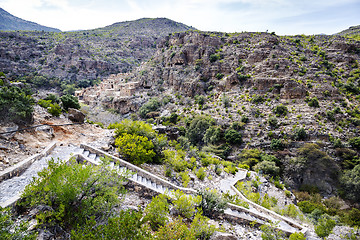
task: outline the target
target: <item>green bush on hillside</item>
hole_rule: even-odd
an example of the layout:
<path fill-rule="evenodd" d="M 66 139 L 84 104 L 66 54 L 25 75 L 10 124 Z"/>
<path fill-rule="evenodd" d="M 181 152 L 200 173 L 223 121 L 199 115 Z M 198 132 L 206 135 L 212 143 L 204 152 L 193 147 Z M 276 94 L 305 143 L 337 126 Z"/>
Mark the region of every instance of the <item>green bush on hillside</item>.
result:
<path fill-rule="evenodd" d="M 24 124 L 32 122 L 33 107 L 34 103 L 35 105 L 35 101 L 31 95 L 30 90 L 12 86 L 8 87 L 6 86 L 1 88 L 0 89 L 0 120 L 5 121 L 13 121 L 17 123 Z"/>
<path fill-rule="evenodd" d="M 146 137 L 137 135 L 124 133 L 123 135 L 116 138 L 115 143 L 120 154 L 128 160 L 128 161 L 133 163 L 139 165 L 146 162 L 151 162 L 153 158 L 156 154 L 153 149 L 154 147 L 153 143 Z"/>
<path fill-rule="evenodd" d="M 140 116 L 141 117 L 145 119 L 148 113 L 157 111 L 161 106 L 161 102 L 156 98 L 153 98 L 141 106 L 138 112 Z"/>
<path fill-rule="evenodd" d="M 60 97 L 61 103 L 62 101 L 62 106 L 64 109 L 64 110 L 68 111 L 69 108 L 80 109 L 80 105 L 78 101 L 77 97 L 70 95 L 67 94 Z"/>
<path fill-rule="evenodd" d="M 39 223 L 49 226 L 59 225 L 66 228 L 73 228 L 79 225 L 84 224 L 89 220 L 94 217 L 100 222 L 108 217 L 115 205 L 119 204 L 119 195 L 124 194 L 124 189 L 122 185 L 124 178 L 118 175 L 115 171 L 104 165 L 97 166 L 77 164 L 75 160 L 70 160 L 70 164 L 65 162 L 57 162 L 51 158 L 48 163 L 48 167 L 38 173 L 39 178 L 33 179 L 31 183 L 27 185 L 18 204 L 24 208 L 29 209 L 41 205 L 48 206 L 47 210 L 40 212 L 37 216 Z"/>

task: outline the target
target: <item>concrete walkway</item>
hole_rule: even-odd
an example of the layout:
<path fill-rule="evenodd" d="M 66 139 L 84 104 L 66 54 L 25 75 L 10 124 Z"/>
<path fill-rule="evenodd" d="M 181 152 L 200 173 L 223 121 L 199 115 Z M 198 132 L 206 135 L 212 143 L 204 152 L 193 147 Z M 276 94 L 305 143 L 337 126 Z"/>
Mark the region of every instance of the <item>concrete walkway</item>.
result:
<path fill-rule="evenodd" d="M 236 192 L 230 187 L 234 185 L 235 185 L 237 181 L 245 179 L 246 177 L 247 170 L 243 169 L 239 169 L 239 170 L 236 174 L 231 177 L 228 177 L 224 179 L 220 180 L 220 189 L 223 193 L 227 193 L 227 192 L 232 195 L 236 195 Z"/>

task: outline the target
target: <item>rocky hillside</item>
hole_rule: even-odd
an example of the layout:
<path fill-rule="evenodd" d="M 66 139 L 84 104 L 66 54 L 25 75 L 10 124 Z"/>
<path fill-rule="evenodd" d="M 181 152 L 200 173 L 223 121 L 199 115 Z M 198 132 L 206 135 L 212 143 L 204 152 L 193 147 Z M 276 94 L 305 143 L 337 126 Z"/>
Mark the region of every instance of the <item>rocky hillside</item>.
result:
<path fill-rule="evenodd" d="M 39 86 L 43 86 L 60 85 L 60 81 L 67 83 L 77 83 L 83 79 L 86 83 L 79 86 L 88 86 L 87 80 L 101 79 L 109 74 L 129 71 L 135 66 L 139 65 L 142 61 L 146 61 L 155 53 L 157 45 L 162 37 L 174 32 L 181 32 L 192 28 L 165 18 L 158 18 L 156 19 L 142 19 L 114 24 L 106 27 L 87 31 L 67 32 L 53 33 L 55 32 L 0 32 L 0 69 L 10 77 L 15 78 L 21 76 L 25 76 L 26 81 L 35 83 Z M 34 76 L 43 76 L 47 79 L 38 78 L 34 80 Z"/>
<path fill-rule="evenodd" d="M 37 31 L 56 32 L 60 32 L 60 30 L 59 29 L 43 26 L 39 24 L 32 22 L 24 20 L 15 16 L 14 16 L 6 11 L 4 9 L 0 8 L 0 31 L 12 31 L 16 30 L 31 31 Z"/>
<path fill-rule="evenodd" d="M 344 30 L 336 34 L 337 35 L 346 36 L 359 35 L 360 33 L 360 25 L 355 26 L 349 27 L 349 29 Z"/>
<path fill-rule="evenodd" d="M 228 126 L 235 122 L 247 122 L 241 131 L 244 143 L 239 147 L 234 147 L 230 155 L 230 159 L 236 159 L 242 148 L 260 148 L 267 151 L 276 152 L 283 161 L 288 161 L 297 154 L 297 149 L 307 142 L 321 142 L 321 149 L 331 155 L 340 166 L 345 161 L 343 154 L 337 147 L 349 147 L 348 140 L 359 135 L 360 113 L 359 109 L 360 79 L 359 63 L 360 59 L 360 42 L 337 36 L 298 36 L 284 37 L 266 33 L 246 33 L 232 34 L 189 31 L 182 33 L 176 33 L 166 37 L 158 45 L 157 52 L 150 61 L 124 77 L 125 81 L 140 82 L 140 86 L 132 97 L 109 98 L 99 99 L 102 104 L 122 113 L 133 113 L 149 99 L 155 97 L 167 100 L 161 108 L 148 108 L 155 112 L 147 114 L 147 118 L 162 116 L 157 120 L 169 118 L 172 112 L 185 118 L 200 115 L 212 116 L 220 126 Z M 314 167 L 318 163 L 310 163 L 300 171 L 288 171 L 288 183 L 295 188 L 305 184 L 318 186 L 323 193 L 334 193 L 337 184 L 332 175 L 339 170 L 335 164 L 332 170 L 327 169 L 327 162 L 320 170 Z M 358 155 L 351 149 L 353 156 Z"/>

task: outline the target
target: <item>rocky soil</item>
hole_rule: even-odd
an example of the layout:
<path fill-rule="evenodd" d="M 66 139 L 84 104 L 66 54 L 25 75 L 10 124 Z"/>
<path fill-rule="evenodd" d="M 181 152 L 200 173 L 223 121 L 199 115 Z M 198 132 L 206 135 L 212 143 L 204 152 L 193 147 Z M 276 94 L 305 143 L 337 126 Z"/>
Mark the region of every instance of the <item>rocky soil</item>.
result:
<path fill-rule="evenodd" d="M 70 144 L 75 145 L 79 145 L 82 143 L 92 143 L 99 147 L 105 146 L 111 139 L 113 134 L 111 130 L 103 129 L 95 124 L 84 123 L 86 124 L 61 126 L 42 126 L 35 129 L 31 129 L 9 134 L 0 134 L 0 171 L 36 153 L 40 152 L 53 141 L 57 141 L 65 145 Z M 66 115 L 63 115 L 59 118 L 54 118 L 39 106 L 35 106 L 34 125 L 46 124 L 53 125 L 70 124 L 71 122 Z M 9 124 L 0 126 L 0 133 L 23 128 L 14 124 Z"/>

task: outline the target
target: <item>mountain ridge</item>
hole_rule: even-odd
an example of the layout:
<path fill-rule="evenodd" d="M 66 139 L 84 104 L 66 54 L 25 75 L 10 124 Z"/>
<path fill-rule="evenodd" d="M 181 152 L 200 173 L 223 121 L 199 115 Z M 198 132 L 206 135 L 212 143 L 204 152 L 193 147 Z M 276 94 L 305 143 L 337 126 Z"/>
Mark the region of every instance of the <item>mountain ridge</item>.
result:
<path fill-rule="evenodd" d="M 2 8 L 0 8 L 0 31 L 14 31 L 18 30 L 29 31 L 36 31 L 57 32 L 61 32 L 61 30 L 56 28 L 53 28 L 41 25 L 37 23 L 25 20 L 15 16 L 11 14 Z"/>

